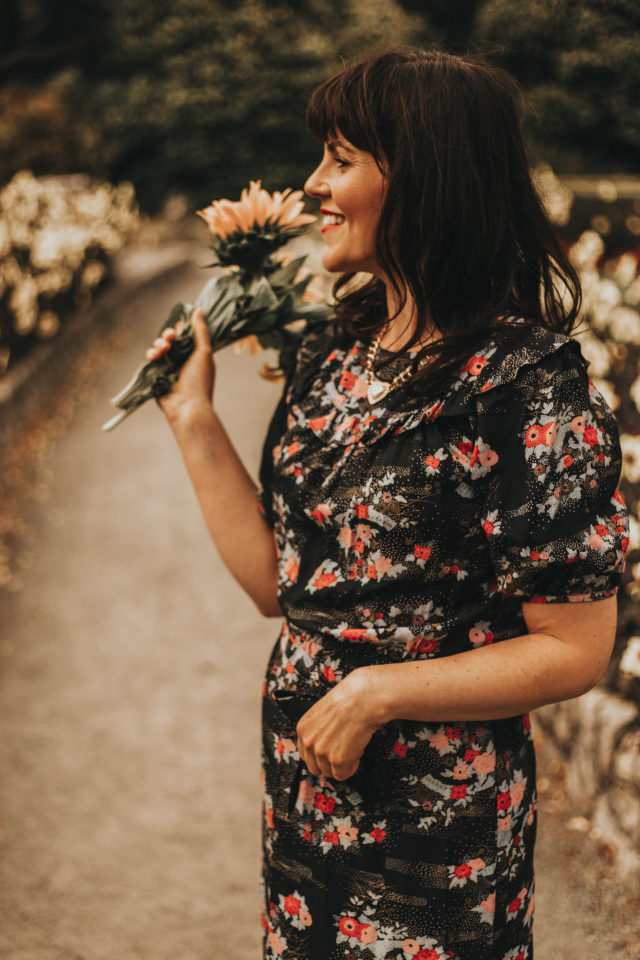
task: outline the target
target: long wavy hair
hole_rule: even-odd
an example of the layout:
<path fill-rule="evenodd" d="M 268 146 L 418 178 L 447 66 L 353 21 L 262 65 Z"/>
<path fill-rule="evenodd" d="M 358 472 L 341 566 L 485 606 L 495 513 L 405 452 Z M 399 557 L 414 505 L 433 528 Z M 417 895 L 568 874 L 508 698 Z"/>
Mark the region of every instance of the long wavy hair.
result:
<path fill-rule="evenodd" d="M 489 326 L 496 341 L 510 341 L 522 334 L 522 320 L 569 334 L 575 325 L 581 302 L 580 280 L 557 238 L 533 183 L 522 131 L 520 90 L 512 76 L 479 56 L 450 54 L 437 50 L 399 49 L 372 56 L 344 69 L 315 89 L 307 108 L 307 127 L 320 143 L 342 136 L 357 148 L 369 152 L 388 179 L 376 237 L 376 259 L 395 290 L 400 311 L 410 296 L 416 306 L 416 329 L 404 352 L 429 333 L 437 338 L 417 353 L 415 368 L 423 358 L 431 360 L 408 381 L 414 388 L 441 386 L 486 337 Z M 336 303 L 334 330 L 338 342 L 359 339 L 370 342 L 388 321 L 385 283 L 377 277 L 355 284 L 356 274 L 343 274 L 333 286 Z"/>

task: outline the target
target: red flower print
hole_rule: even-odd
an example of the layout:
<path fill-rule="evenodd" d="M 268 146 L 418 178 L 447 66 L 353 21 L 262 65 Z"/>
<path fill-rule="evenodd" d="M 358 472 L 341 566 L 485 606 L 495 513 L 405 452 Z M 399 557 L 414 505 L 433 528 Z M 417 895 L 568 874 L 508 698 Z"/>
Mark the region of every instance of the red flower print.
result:
<path fill-rule="evenodd" d="M 537 424 L 534 424 L 527 429 L 525 436 L 525 445 L 530 448 L 538 445 L 544 442 L 543 437 L 543 431 L 541 425 Z"/>
<path fill-rule="evenodd" d="M 333 812 L 336 802 L 335 798 L 329 797 L 319 791 L 315 797 L 314 806 L 324 813 L 330 814 Z"/>
<path fill-rule="evenodd" d="M 531 728 L 531 722 L 529 713 L 527 713 L 523 715 L 523 727 L 525 731 L 529 731 Z"/>
<path fill-rule="evenodd" d="M 486 358 L 473 355 L 461 368 L 461 372 L 467 372 L 472 376 L 477 376 L 481 373 L 487 362 Z"/>
<path fill-rule="evenodd" d="M 332 667 L 327 665 L 323 669 L 323 675 L 326 681 L 330 683 L 334 682 L 336 678 L 335 673 Z"/>
<path fill-rule="evenodd" d="M 407 744 L 398 741 L 393 745 L 392 751 L 401 757 L 406 757 L 408 748 Z"/>
<path fill-rule="evenodd" d="M 479 450 L 476 444 L 473 448 L 472 455 L 470 459 L 470 466 L 474 466 L 478 462 L 479 456 Z"/>
<path fill-rule="evenodd" d="M 487 536 L 492 534 L 494 529 L 494 524 L 489 521 L 483 521 L 482 526 L 484 531 Z"/>
<path fill-rule="evenodd" d="M 356 504 L 356 514 L 357 518 L 362 519 L 368 518 L 368 506 L 363 504 Z"/>
<path fill-rule="evenodd" d="M 325 416 L 309 419 L 309 425 L 310 429 L 314 431 L 318 431 L 322 430 L 325 426 L 327 422 L 327 417 Z"/>
<path fill-rule="evenodd" d="M 432 652 L 437 648 L 438 644 L 437 640 L 417 637 L 410 643 L 410 650 L 422 653 L 428 653 Z"/>
<path fill-rule="evenodd" d="M 434 456 L 430 455 L 425 458 L 425 464 L 436 471 L 439 467 L 441 461 Z"/>
<path fill-rule="evenodd" d="M 460 441 L 457 445 L 460 452 L 464 454 L 468 454 L 472 451 L 473 447 L 473 443 L 470 441 Z"/>
<path fill-rule="evenodd" d="M 362 553 L 364 552 L 365 548 L 365 543 L 361 540 L 357 540 L 354 545 L 353 547 L 357 552 Z"/>
<path fill-rule="evenodd" d="M 588 445 L 593 446 L 598 443 L 598 438 L 596 429 L 591 423 L 585 427 L 583 434 L 583 439 Z"/>
<path fill-rule="evenodd" d="M 336 845 L 339 843 L 339 839 L 337 831 L 325 831 L 324 837 L 324 841 L 331 844 Z"/>
<path fill-rule="evenodd" d="M 377 827 L 375 827 L 369 834 L 375 841 L 379 843 L 383 841 L 386 835 L 386 831 L 383 830 Z"/>
<path fill-rule="evenodd" d="M 507 910 L 511 913 L 516 913 L 521 906 L 521 901 L 519 898 L 515 898 L 508 906 Z"/>
<path fill-rule="evenodd" d="M 276 746 L 277 751 L 279 755 L 283 755 L 285 751 L 285 746 L 282 740 L 278 739 Z"/>
<path fill-rule="evenodd" d="M 335 574 L 331 573 L 325 573 L 318 576 L 312 585 L 318 589 L 322 589 L 336 582 L 337 578 Z"/>
<path fill-rule="evenodd" d="M 299 913 L 301 906 L 301 901 L 296 897 L 292 894 L 291 894 L 284 898 L 284 908 L 286 912 L 293 916 L 297 915 Z"/>
<path fill-rule="evenodd" d="M 563 466 L 566 468 L 570 467 L 573 463 L 573 457 L 570 455 L 566 455 L 563 459 Z"/>
<path fill-rule="evenodd" d="M 414 548 L 414 556 L 417 558 L 427 560 L 429 559 L 431 552 L 431 548 L 422 546 L 416 544 Z"/>
<path fill-rule="evenodd" d="M 302 835 L 303 839 L 307 841 L 311 841 L 312 839 L 312 831 L 310 826 L 306 826 L 303 830 Z"/>
<path fill-rule="evenodd" d="M 287 454 L 290 456 L 300 451 L 300 447 L 298 441 L 293 441 L 287 448 Z"/>
<path fill-rule="evenodd" d="M 614 499 L 622 506 L 626 506 L 625 501 L 622 496 L 618 490 L 616 490 L 613 495 L 613 499 Z"/>
<path fill-rule="evenodd" d="M 510 796 L 509 792 L 506 792 L 498 794 L 497 805 L 499 810 L 505 810 L 509 808 L 510 804 Z"/>
<path fill-rule="evenodd" d="M 459 784 L 452 787 L 450 796 L 454 799 L 461 799 L 465 797 L 467 792 L 467 787 L 463 784 Z"/>
<path fill-rule="evenodd" d="M 322 511 L 317 508 L 312 511 L 311 515 L 314 519 L 320 523 L 324 523 L 327 519 L 327 515 Z"/>
<path fill-rule="evenodd" d="M 463 878 L 468 877 L 472 874 L 472 869 L 467 862 L 459 865 L 454 868 L 454 873 L 456 877 Z"/>
<path fill-rule="evenodd" d="M 430 949 L 421 949 L 418 953 L 414 954 L 412 960 L 441 960 L 441 956 L 436 950 Z"/>
<path fill-rule="evenodd" d="M 351 371 L 345 370 L 342 374 L 339 382 L 339 386 L 343 389 L 348 391 L 352 390 L 356 382 L 357 378 Z"/>
<path fill-rule="evenodd" d="M 461 730 L 459 726 L 445 726 L 445 731 L 448 738 L 454 740 L 460 738 L 461 734 Z"/>
<path fill-rule="evenodd" d="M 348 916 L 340 917 L 339 926 L 340 932 L 347 936 L 353 936 L 357 934 L 360 925 L 354 917 Z"/>
<path fill-rule="evenodd" d="M 340 636 L 346 639 L 351 640 L 359 640 L 367 633 L 367 628 L 346 628 L 340 631 Z"/>
<path fill-rule="evenodd" d="M 467 749 L 464 756 L 464 761 L 468 762 L 474 761 L 475 757 L 479 755 L 479 751 L 472 749 Z"/>
<path fill-rule="evenodd" d="M 602 525 L 603 524 L 599 524 L 595 526 L 595 528 L 596 532 L 602 537 L 603 537 L 607 536 L 609 532 L 606 526 Z"/>
<path fill-rule="evenodd" d="M 540 559 L 540 555 L 539 551 L 535 550 L 531 550 L 530 553 L 530 559 L 533 561 L 537 561 Z"/>
<path fill-rule="evenodd" d="M 369 579 L 377 579 L 377 570 L 374 564 L 367 565 L 366 574 Z"/>

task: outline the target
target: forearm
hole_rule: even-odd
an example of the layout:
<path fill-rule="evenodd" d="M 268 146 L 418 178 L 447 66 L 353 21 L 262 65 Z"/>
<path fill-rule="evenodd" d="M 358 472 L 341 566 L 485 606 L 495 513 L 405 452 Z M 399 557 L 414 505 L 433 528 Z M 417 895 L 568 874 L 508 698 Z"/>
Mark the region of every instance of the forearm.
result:
<path fill-rule="evenodd" d="M 375 702 L 374 708 L 381 723 L 402 719 L 429 722 L 500 719 L 521 714 L 545 704 L 578 696 L 595 684 L 606 666 L 607 658 L 603 656 L 600 663 L 581 657 L 574 646 L 546 633 L 530 633 L 481 648 L 442 658 L 365 667 L 363 678 Z"/>
<path fill-rule="evenodd" d="M 251 597 L 264 616 L 282 616 L 277 600 L 278 569 L 276 547 L 272 530 L 258 509 L 256 485 L 245 468 L 221 422 L 211 407 L 197 408 L 168 419 L 176 439 L 208 529 L 223 561 L 236 580 Z"/>

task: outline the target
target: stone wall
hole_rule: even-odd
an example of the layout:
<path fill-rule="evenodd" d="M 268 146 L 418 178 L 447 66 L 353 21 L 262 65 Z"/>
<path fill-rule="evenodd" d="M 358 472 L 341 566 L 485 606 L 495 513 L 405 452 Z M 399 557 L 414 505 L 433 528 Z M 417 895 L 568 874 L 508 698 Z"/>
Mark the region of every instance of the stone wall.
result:
<path fill-rule="evenodd" d="M 636 705 L 598 687 L 582 697 L 544 707 L 536 712 L 536 720 L 547 741 L 567 764 L 567 790 L 571 798 L 608 843 L 617 851 L 616 862 L 619 873 L 624 877 L 640 881 L 640 724 Z"/>

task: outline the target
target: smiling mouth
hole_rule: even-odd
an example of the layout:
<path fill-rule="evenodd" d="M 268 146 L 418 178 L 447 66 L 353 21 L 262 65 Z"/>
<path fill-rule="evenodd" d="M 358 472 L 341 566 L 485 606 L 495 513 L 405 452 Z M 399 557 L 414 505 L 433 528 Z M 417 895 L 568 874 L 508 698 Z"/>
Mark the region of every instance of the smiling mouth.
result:
<path fill-rule="evenodd" d="M 330 213 L 324 213 L 321 232 L 323 232 L 332 227 L 338 226 L 344 223 L 346 218 L 340 214 Z"/>

